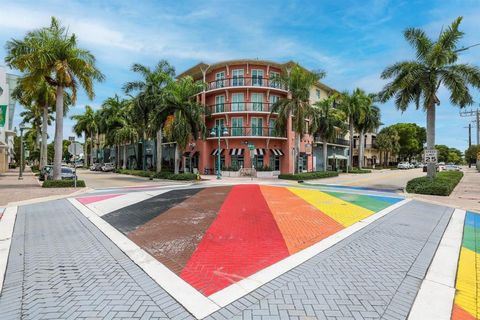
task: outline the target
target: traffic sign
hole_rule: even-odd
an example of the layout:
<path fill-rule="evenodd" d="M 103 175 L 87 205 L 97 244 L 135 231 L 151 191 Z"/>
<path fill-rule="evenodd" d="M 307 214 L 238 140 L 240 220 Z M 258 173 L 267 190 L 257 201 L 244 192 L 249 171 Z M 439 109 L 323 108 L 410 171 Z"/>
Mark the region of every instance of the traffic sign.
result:
<path fill-rule="evenodd" d="M 437 158 L 437 150 L 435 149 L 427 149 L 426 148 L 424 158 L 425 156 L 425 162 L 428 163 L 437 163 L 438 159 Z"/>
<path fill-rule="evenodd" d="M 76 142 L 72 143 L 68 146 L 68 152 L 73 155 L 76 156 L 83 154 L 83 147 L 80 143 Z"/>

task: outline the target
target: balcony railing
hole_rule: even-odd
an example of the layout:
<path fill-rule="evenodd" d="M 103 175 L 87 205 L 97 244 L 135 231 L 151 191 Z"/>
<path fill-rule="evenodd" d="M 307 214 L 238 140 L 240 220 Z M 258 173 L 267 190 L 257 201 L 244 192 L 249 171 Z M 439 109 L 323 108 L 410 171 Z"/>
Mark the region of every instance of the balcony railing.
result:
<path fill-rule="evenodd" d="M 275 128 L 267 127 L 226 127 L 229 135 L 223 136 L 224 138 L 233 137 L 241 137 L 245 136 L 252 137 L 274 137 L 285 138 L 286 136 L 277 132 Z M 213 131 L 211 127 L 208 132 Z"/>
<path fill-rule="evenodd" d="M 282 90 L 286 90 L 286 86 L 282 84 L 279 80 L 273 79 L 266 79 L 262 77 L 235 77 L 229 78 L 215 80 L 207 83 L 207 90 L 212 90 L 221 88 L 234 87 L 250 86 L 257 87 L 266 87 L 278 89 Z"/>
<path fill-rule="evenodd" d="M 363 145 L 366 147 L 363 149 L 377 149 L 377 147 L 376 143 L 372 144 L 367 144 Z M 359 144 L 356 144 L 354 147 L 354 149 L 358 149 L 359 148 Z"/>
<path fill-rule="evenodd" d="M 349 140 L 338 138 L 332 140 L 327 142 L 328 143 L 340 145 L 345 146 L 349 146 L 350 143 Z M 317 136 L 315 136 L 315 142 L 322 143 L 323 141 L 321 137 Z"/>
<path fill-rule="evenodd" d="M 228 103 L 220 103 L 212 105 L 207 106 L 207 110 L 209 114 L 228 112 L 271 112 L 272 103 L 250 102 L 232 102 Z"/>

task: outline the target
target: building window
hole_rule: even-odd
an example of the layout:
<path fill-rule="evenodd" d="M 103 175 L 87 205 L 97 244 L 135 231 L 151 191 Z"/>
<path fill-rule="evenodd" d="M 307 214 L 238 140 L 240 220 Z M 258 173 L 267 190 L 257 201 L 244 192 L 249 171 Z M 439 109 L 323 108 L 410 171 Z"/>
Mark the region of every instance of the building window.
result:
<path fill-rule="evenodd" d="M 263 111 L 263 93 L 252 93 L 251 95 L 252 111 Z"/>
<path fill-rule="evenodd" d="M 255 86 L 262 86 L 263 84 L 263 70 L 259 69 L 253 69 L 252 72 L 252 85 Z"/>
<path fill-rule="evenodd" d="M 244 156 L 242 155 L 240 156 L 231 156 L 231 165 L 232 169 L 237 170 L 244 167 Z"/>
<path fill-rule="evenodd" d="M 276 88 L 280 88 L 280 73 L 271 71 L 270 72 L 269 79 L 271 80 L 269 81 L 270 87 Z"/>
<path fill-rule="evenodd" d="M 221 118 L 217 119 L 215 119 L 215 126 L 217 127 L 221 127 L 219 128 L 225 127 L 225 119 Z"/>
<path fill-rule="evenodd" d="M 243 118 L 241 117 L 235 117 L 231 119 L 232 126 L 231 131 L 231 135 L 234 136 L 244 136 Z"/>
<path fill-rule="evenodd" d="M 225 95 L 220 95 L 215 97 L 215 112 L 224 112 Z"/>
<path fill-rule="evenodd" d="M 263 168 L 264 166 L 264 156 L 262 155 L 255 155 L 254 160 L 254 167 L 257 168 Z"/>
<path fill-rule="evenodd" d="M 269 136 L 271 137 L 275 137 L 276 135 L 275 124 L 276 120 L 274 119 L 270 119 L 269 122 Z"/>
<path fill-rule="evenodd" d="M 232 111 L 245 111 L 244 98 L 244 93 L 233 93 L 232 96 Z"/>
<path fill-rule="evenodd" d="M 225 72 L 223 71 L 216 73 L 215 80 L 215 88 L 221 88 L 225 86 Z"/>
<path fill-rule="evenodd" d="M 270 157 L 270 169 L 274 171 L 280 171 L 280 156 L 274 155 L 272 154 Z"/>
<path fill-rule="evenodd" d="M 232 71 L 232 76 L 233 80 L 232 85 L 235 86 L 244 86 L 244 70 L 242 69 L 236 69 Z"/>
<path fill-rule="evenodd" d="M 318 89 L 316 89 L 316 95 L 317 99 L 320 99 L 321 97 L 321 91 Z"/>
<path fill-rule="evenodd" d="M 251 118 L 252 130 L 252 136 L 263 136 L 262 132 L 263 126 L 263 119 L 261 118 Z"/>
<path fill-rule="evenodd" d="M 270 95 L 269 98 L 269 110 L 267 111 L 271 111 L 272 105 L 276 103 L 280 100 L 280 97 L 276 95 Z"/>

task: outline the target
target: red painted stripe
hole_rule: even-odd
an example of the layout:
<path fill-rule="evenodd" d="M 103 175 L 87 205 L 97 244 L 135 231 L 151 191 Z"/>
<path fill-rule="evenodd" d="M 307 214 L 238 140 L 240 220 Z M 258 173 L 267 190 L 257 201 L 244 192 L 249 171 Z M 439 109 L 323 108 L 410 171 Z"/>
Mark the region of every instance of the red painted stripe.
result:
<path fill-rule="evenodd" d="M 85 205 L 96 202 L 109 199 L 122 195 L 123 194 L 110 194 L 106 195 L 88 196 L 86 197 L 76 198 L 79 202 Z"/>
<path fill-rule="evenodd" d="M 207 296 L 212 294 L 288 256 L 289 252 L 278 227 L 271 213 L 258 185 L 241 185 L 234 187 L 224 202 L 216 219 L 207 231 L 205 235 L 183 270 L 180 276 L 198 290 Z"/>

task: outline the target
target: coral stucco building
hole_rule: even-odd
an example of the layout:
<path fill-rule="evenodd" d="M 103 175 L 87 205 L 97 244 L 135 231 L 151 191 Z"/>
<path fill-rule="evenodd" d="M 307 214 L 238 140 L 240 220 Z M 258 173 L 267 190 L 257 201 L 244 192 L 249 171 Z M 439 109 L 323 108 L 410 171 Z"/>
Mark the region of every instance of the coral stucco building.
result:
<path fill-rule="evenodd" d="M 206 88 L 199 96 L 200 102 L 206 106 L 207 114 L 206 119 L 207 135 L 206 140 L 191 141 L 189 149 L 184 152 L 182 161 L 187 172 L 196 168 L 201 173 L 214 173 L 217 166 L 217 153 L 221 154 L 221 168 L 230 168 L 234 170 L 254 167 L 258 170 L 267 167 L 277 173 L 284 173 L 293 172 L 295 167 L 295 134 L 292 128 L 292 120 L 288 119 L 286 135 L 282 135 L 275 130 L 276 113 L 271 114 L 271 105 L 280 99 L 290 96 L 288 90 L 274 78 L 279 75 L 292 69 L 293 62 L 282 63 L 260 60 L 232 60 L 209 65 L 204 63 L 200 63 L 183 72 L 179 77 L 188 76 L 206 82 Z M 306 134 L 301 137 L 300 156 L 300 168 L 304 171 L 311 171 L 315 166 L 312 149 L 315 143 L 313 135 Z M 318 85 L 311 89 L 311 103 L 329 96 L 334 90 L 318 82 Z M 212 136 L 211 131 L 216 127 L 220 127 L 222 131 L 219 148 L 217 136 Z"/>

